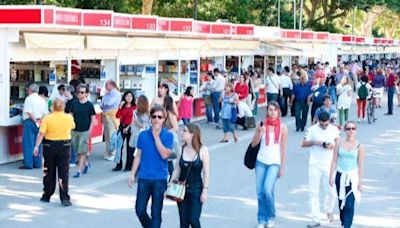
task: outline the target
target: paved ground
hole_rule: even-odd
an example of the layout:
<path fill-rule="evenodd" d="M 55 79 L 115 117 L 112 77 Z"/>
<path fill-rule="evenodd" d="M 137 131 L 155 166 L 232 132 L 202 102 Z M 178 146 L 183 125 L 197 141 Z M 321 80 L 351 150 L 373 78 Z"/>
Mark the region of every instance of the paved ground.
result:
<path fill-rule="evenodd" d="M 91 161 L 93 166 L 89 174 L 79 179 L 69 179 L 73 206 L 68 208 L 61 207 L 56 193 L 49 205 L 39 202 L 42 187 L 40 170 L 18 170 L 19 163 L 0 165 L 0 227 L 112 227 L 141 227 L 134 211 L 136 187 L 130 190 L 127 186 L 128 173 L 115 173 L 110 171 L 114 164 L 100 158 L 105 145 L 99 144 L 94 146 L 94 152 Z M 400 108 L 395 109 L 395 116 L 383 116 L 385 109 L 378 110 L 378 121 L 373 126 L 363 123 L 359 125 L 358 136 L 361 141 L 366 144 L 365 179 L 365 189 L 360 207 L 356 209 L 354 227 L 400 227 L 400 182 L 398 178 L 400 174 L 400 131 L 399 118 Z M 251 137 L 252 131 L 240 131 L 240 139 L 238 143 L 219 144 L 222 133 L 201 122 L 204 143 L 210 148 L 211 164 L 211 180 L 209 192 L 209 201 L 203 206 L 202 223 L 203 227 L 220 228 L 230 227 L 244 228 L 256 226 L 257 201 L 255 191 L 255 174 L 243 166 L 243 156 Z M 278 181 L 276 189 L 277 215 L 276 226 L 288 228 L 305 227 L 309 219 L 307 181 L 308 151 L 298 147 L 302 134 L 294 131 L 294 118 L 286 117 L 283 121 L 289 125 L 289 137 L 287 161 L 287 169 L 284 177 Z M 169 228 L 179 227 L 177 206 L 172 202 L 167 200 L 164 204 L 162 227 Z M 336 209 L 335 224 L 329 224 L 323 219 L 323 227 L 338 227 L 338 214 Z M 355 119 L 354 106 L 350 116 Z M 76 171 L 72 168 L 71 173 Z"/>

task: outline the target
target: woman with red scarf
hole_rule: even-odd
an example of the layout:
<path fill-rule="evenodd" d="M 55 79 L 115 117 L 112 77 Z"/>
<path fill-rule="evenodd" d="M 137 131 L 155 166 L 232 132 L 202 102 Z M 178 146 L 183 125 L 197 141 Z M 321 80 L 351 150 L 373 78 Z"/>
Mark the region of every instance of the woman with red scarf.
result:
<path fill-rule="evenodd" d="M 256 188 L 258 199 L 258 227 L 274 227 L 275 219 L 275 201 L 274 192 L 275 184 L 277 179 L 283 177 L 285 167 L 286 155 L 287 133 L 287 127 L 281 123 L 281 113 L 279 104 L 272 100 L 267 107 L 267 116 L 264 122 L 262 122 L 256 130 L 252 140 L 252 146 L 254 147 L 260 143 L 260 148 L 258 153 L 255 170 L 256 174 Z"/>

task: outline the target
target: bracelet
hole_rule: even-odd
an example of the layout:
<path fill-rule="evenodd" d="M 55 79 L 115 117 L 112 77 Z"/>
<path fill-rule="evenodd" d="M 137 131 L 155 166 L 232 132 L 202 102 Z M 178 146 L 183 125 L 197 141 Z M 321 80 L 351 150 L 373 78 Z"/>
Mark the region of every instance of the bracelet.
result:
<path fill-rule="evenodd" d="M 202 188 L 208 190 L 208 187 L 204 187 Z"/>
<path fill-rule="evenodd" d="M 39 147 L 35 146 L 34 149 L 39 149 Z"/>

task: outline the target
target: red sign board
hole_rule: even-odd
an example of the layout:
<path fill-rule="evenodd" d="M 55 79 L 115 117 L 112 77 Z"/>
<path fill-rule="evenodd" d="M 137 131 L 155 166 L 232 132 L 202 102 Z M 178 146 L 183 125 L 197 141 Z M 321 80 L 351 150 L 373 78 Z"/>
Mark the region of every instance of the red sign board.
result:
<path fill-rule="evenodd" d="M 393 39 L 389 39 L 391 40 L 388 40 L 388 44 L 394 44 L 394 40 Z"/>
<path fill-rule="evenodd" d="M 227 24 L 213 24 L 211 28 L 211 33 L 214 34 L 219 34 L 230 35 L 231 33 L 231 25 Z"/>
<path fill-rule="evenodd" d="M 110 13 L 84 13 L 83 25 L 86 26 L 106 27 L 111 27 L 111 22 L 112 14 Z"/>
<path fill-rule="evenodd" d="M 282 30 L 281 31 L 280 37 L 282 38 L 286 38 L 286 31 Z"/>
<path fill-rule="evenodd" d="M 170 23 L 170 31 L 179 32 L 192 32 L 192 26 L 193 22 L 191 21 L 185 21 L 171 20 Z"/>
<path fill-rule="evenodd" d="M 382 39 L 376 38 L 375 37 L 374 42 L 375 44 L 379 44 L 382 43 L 381 40 Z"/>
<path fill-rule="evenodd" d="M 363 37 L 356 37 L 355 40 L 356 43 L 365 43 L 365 38 Z"/>
<path fill-rule="evenodd" d="M 313 39 L 314 37 L 313 32 L 301 32 L 301 39 Z"/>
<path fill-rule="evenodd" d="M 161 31 L 169 31 L 170 29 L 169 30 L 170 26 L 170 21 L 166 19 L 158 19 L 158 30 Z"/>
<path fill-rule="evenodd" d="M 388 44 L 388 40 L 386 39 L 382 39 L 381 42 L 383 44 Z"/>
<path fill-rule="evenodd" d="M 286 31 L 286 38 L 295 39 L 300 39 L 301 37 L 301 33 L 298 31 Z"/>
<path fill-rule="evenodd" d="M 254 35 L 254 26 L 248 26 L 234 25 L 236 26 L 232 26 L 232 34 L 237 35 Z"/>
<path fill-rule="evenodd" d="M 40 24 L 41 22 L 41 9 L 0 9 L 0 24 Z"/>
<path fill-rule="evenodd" d="M 211 32 L 211 24 L 207 23 L 194 22 L 193 27 L 193 32 L 198 33 L 200 33 L 207 34 Z"/>
<path fill-rule="evenodd" d="M 54 22 L 54 10 L 52 9 L 45 9 L 44 12 L 44 23 L 47 24 L 53 24 Z"/>
<path fill-rule="evenodd" d="M 351 36 L 342 36 L 342 41 L 345 42 L 352 42 L 353 41 L 353 37 Z"/>
<path fill-rule="evenodd" d="M 71 11 L 60 10 L 56 10 L 55 20 L 55 24 L 62 25 L 68 25 L 77 26 L 81 26 L 82 17 L 82 13 L 81 12 Z"/>
<path fill-rule="evenodd" d="M 131 18 L 128 16 L 114 16 L 113 20 L 113 24 L 114 28 L 126 29 L 130 29 L 131 27 Z"/>
<path fill-rule="evenodd" d="M 144 17 L 133 17 L 132 20 L 132 29 L 150 30 L 156 30 L 157 28 L 157 20 L 156 18 Z"/>
<path fill-rule="evenodd" d="M 329 38 L 329 33 L 315 33 L 315 38 L 318 40 L 328 40 Z"/>
<path fill-rule="evenodd" d="M 22 125 L 17 125 L 19 126 L 15 126 L 9 127 L 7 129 L 7 133 L 9 149 L 9 154 L 12 155 L 17 155 L 22 153 L 22 143 L 23 129 Z"/>

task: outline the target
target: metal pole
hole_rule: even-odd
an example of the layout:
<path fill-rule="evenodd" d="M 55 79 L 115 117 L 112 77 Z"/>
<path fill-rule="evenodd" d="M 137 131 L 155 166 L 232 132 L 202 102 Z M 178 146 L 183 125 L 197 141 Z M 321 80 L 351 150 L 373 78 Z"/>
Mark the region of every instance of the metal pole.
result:
<path fill-rule="evenodd" d="M 197 20 L 198 10 L 198 0 L 195 0 L 194 11 L 194 20 Z"/>
<path fill-rule="evenodd" d="M 302 16 L 303 12 L 303 8 L 304 0 L 301 0 L 300 7 L 300 17 L 299 26 L 299 30 L 302 30 L 302 18 L 303 14 Z"/>
<path fill-rule="evenodd" d="M 353 10 L 352 25 L 352 35 L 354 35 L 355 27 L 354 29 L 355 25 L 355 13 L 356 7 L 354 7 Z"/>
<path fill-rule="evenodd" d="M 293 9 L 293 19 L 294 23 L 293 24 L 295 30 L 296 28 L 296 6 L 297 8 L 296 4 L 296 0 L 293 0 L 293 6 L 294 4 Z"/>
<path fill-rule="evenodd" d="M 282 1 L 278 0 L 278 27 L 280 27 L 280 8 L 281 10 L 280 3 Z"/>

